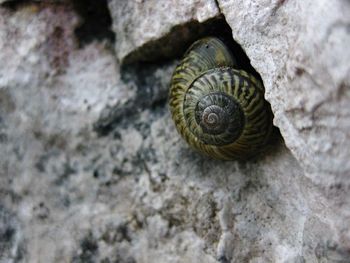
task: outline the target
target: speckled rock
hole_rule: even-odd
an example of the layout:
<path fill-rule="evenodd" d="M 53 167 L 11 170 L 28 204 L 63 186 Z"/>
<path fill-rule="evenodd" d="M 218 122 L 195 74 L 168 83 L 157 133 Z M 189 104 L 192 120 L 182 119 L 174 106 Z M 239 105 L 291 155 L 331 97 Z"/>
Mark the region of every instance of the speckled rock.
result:
<path fill-rule="evenodd" d="M 17 262 L 23 260 L 23 244 L 24 242 L 22 233 L 23 232 L 20 226 L 17 218 L 15 214 L 4 207 L 0 205 L 0 263 L 11 262 Z"/>
<path fill-rule="evenodd" d="M 216 1 L 181 1 L 162 3 L 154 1 L 112 1 L 108 3 L 113 23 L 109 24 L 108 14 L 93 15 L 93 1 L 83 4 L 78 1 L 25 2 L 19 5 L 0 5 L 0 62 L 0 85 L 0 262 L 82 262 L 161 263 L 306 262 L 349 262 L 350 252 L 348 185 L 346 154 L 347 120 L 348 88 L 348 52 L 345 48 L 349 34 L 346 30 L 348 1 L 333 1 L 332 5 L 325 1 Z M 211 19 L 219 15 L 219 10 L 224 14 L 234 37 L 246 51 L 254 67 L 260 72 L 266 87 L 266 97 L 271 103 L 277 125 L 286 143 L 279 141 L 259 159 L 247 162 L 223 162 L 209 159 L 191 151 L 176 131 L 166 104 L 170 77 L 176 63 L 173 58 L 179 54 L 165 51 L 185 47 L 195 32 L 188 29 L 201 28 L 201 34 L 210 32 Z M 152 64 L 121 65 L 120 60 L 127 62 L 147 60 Z M 154 57 L 152 51 L 168 42 L 160 57 Z M 101 8 L 107 10 L 107 1 L 100 1 Z M 114 29 L 115 37 L 110 35 L 110 27 Z M 96 22 L 99 17 L 104 18 L 100 24 Z M 324 141 L 321 148 L 317 138 Z M 333 134 L 335 125 L 340 130 Z"/>

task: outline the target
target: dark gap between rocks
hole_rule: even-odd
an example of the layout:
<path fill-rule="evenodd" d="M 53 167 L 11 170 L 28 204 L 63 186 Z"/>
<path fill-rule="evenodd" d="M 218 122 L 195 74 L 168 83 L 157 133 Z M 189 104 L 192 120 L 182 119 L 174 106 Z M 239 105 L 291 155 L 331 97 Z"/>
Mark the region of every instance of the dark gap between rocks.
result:
<path fill-rule="evenodd" d="M 182 57 L 188 47 L 196 40 L 205 36 L 216 35 L 214 36 L 226 35 L 227 31 L 232 32 L 229 26 L 225 21 L 224 17 L 220 15 L 220 16 L 210 19 L 202 23 L 194 20 L 181 25 L 174 26 L 168 34 L 154 41 L 150 41 L 128 55 L 123 59 L 122 64 L 126 65 L 145 62 L 154 63 L 170 60 Z"/>
<path fill-rule="evenodd" d="M 202 23 L 195 21 L 191 21 L 182 25 L 175 26 L 167 35 L 155 41 L 148 42 L 148 43 L 131 53 L 122 61 L 122 73 L 129 71 L 130 68 L 136 65 L 136 67 L 145 66 L 144 62 L 154 64 L 161 63 L 176 58 L 180 59 L 191 44 L 202 37 L 213 36 L 220 38 L 231 50 L 238 63 L 239 68 L 243 69 L 253 74 L 261 80 L 261 77 L 251 65 L 249 59 L 240 45 L 232 39 L 232 29 L 226 21 L 224 15 L 219 16 L 208 20 Z"/>
<path fill-rule="evenodd" d="M 90 43 L 95 40 L 101 41 L 103 40 L 107 40 L 111 42 L 115 42 L 115 33 L 111 30 L 112 20 L 107 3 L 107 0 L 101 0 L 97 1 L 91 0 L 72 0 L 74 10 L 80 15 L 83 21 L 75 30 L 75 34 L 78 40 L 80 48 Z"/>

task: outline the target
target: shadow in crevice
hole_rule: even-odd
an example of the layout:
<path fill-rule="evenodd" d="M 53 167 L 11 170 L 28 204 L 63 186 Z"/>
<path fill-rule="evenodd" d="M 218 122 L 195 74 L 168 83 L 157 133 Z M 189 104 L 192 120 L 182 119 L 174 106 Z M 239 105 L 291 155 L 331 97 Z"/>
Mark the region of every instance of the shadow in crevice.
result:
<path fill-rule="evenodd" d="M 108 7 L 107 0 L 93 1 L 95 0 L 72 0 L 73 7 L 76 12 L 80 15 L 83 21 L 75 30 L 75 34 L 81 47 L 95 40 L 101 41 L 103 40 L 107 40 L 113 43 L 115 40 L 115 33 L 111 30 L 112 20 Z"/>
<path fill-rule="evenodd" d="M 209 36 L 214 36 L 219 38 L 228 46 L 238 63 L 239 68 L 247 71 L 253 74 L 260 79 L 261 79 L 259 75 L 251 65 L 249 59 L 242 48 L 232 37 L 232 29 L 226 21 L 224 15 L 218 15 L 220 16 L 208 20 L 202 23 L 195 21 L 191 21 L 181 25 L 174 26 L 168 34 L 154 41 L 151 41 L 142 46 L 125 57 L 122 62 L 124 70 L 121 71 L 125 72 L 133 65 L 140 67 L 144 62 L 155 64 L 164 63 L 162 62 L 171 60 L 175 58 L 180 59 L 193 42 L 201 38 Z"/>
<path fill-rule="evenodd" d="M 157 63 L 163 61 L 171 60 L 175 58 L 181 58 L 189 46 L 198 39 L 208 36 L 215 36 L 226 39 L 227 38 L 232 38 L 231 29 L 225 20 L 223 14 L 201 23 L 195 20 L 192 20 L 183 24 L 177 25 L 172 28 L 170 32 L 154 41 L 150 41 L 143 45 L 126 56 L 122 61 L 123 64 L 133 64 L 143 62 Z"/>

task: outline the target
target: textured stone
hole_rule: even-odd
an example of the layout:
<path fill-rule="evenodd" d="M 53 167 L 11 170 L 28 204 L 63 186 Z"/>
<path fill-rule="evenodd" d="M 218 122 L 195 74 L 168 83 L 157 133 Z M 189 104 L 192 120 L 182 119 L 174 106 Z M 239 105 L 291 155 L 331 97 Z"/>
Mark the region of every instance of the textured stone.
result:
<path fill-rule="evenodd" d="M 349 28 L 350 24 L 350 1 L 340 0 L 330 2 L 325 0 L 317 1 L 304 1 L 299 3 L 291 1 L 234 1 L 218 1 L 221 10 L 233 29 L 232 34 L 245 50 L 253 65 L 263 78 L 266 90 L 266 96 L 271 104 L 275 117 L 274 123 L 279 127 L 287 145 L 306 170 L 307 176 L 315 182 L 327 187 L 339 183 L 350 186 L 350 143 L 348 139 L 350 127 L 350 108 L 345 106 L 350 102 L 349 92 L 350 82 L 350 51 L 347 46 L 350 40 Z"/>
<path fill-rule="evenodd" d="M 261 74 L 266 90 L 266 98 L 270 102 L 275 116 L 274 123 L 279 127 L 286 144 L 301 165 L 307 177 L 326 195 L 325 204 L 332 211 L 326 218 L 333 226 L 333 231 L 328 223 L 318 227 L 320 223 L 311 223 L 314 219 L 311 214 L 319 215 L 317 211 L 312 212 L 305 223 L 304 234 L 307 244 L 310 240 L 309 235 L 321 240 L 317 246 L 323 253 L 317 252 L 316 257 L 327 261 L 349 259 L 348 254 L 344 252 L 349 244 L 349 231 L 343 224 L 349 220 L 350 199 L 348 194 L 350 167 L 350 145 L 348 140 L 350 128 L 350 110 L 347 106 L 350 102 L 349 89 L 350 85 L 350 51 L 347 46 L 350 40 L 350 5 L 348 1 L 339 0 L 331 3 L 327 1 L 304 1 L 299 3 L 288 1 L 219 1 L 219 6 L 232 28 L 232 35 L 243 47 L 256 70 Z M 334 252 L 325 244 L 336 242 L 337 255 L 329 255 Z M 307 198 L 311 209 L 315 206 L 314 200 Z M 324 240 L 326 236 L 333 236 L 334 240 Z M 331 235 L 334 230 L 338 235 Z M 313 262 L 310 257 L 306 262 Z"/>
<path fill-rule="evenodd" d="M 176 61 L 148 64 L 130 65 L 121 69 L 118 59 L 157 61 L 147 47 L 160 47 L 171 34 L 178 42 L 169 42 L 168 50 L 187 45 L 190 38 L 181 30 L 192 28 L 191 24 L 200 24 L 206 33 L 207 20 L 218 15 L 218 9 L 212 1 L 169 1 L 162 3 L 151 1 L 109 1 L 116 38 L 115 44 L 100 38 L 94 30 L 86 39 L 93 40 L 83 46 L 76 29 L 93 23 L 70 3 L 24 3 L 14 8 L 0 5 L 0 62 L 0 84 L 0 262 L 121 262 L 125 263 L 172 262 L 348 262 L 350 257 L 349 206 L 346 194 L 348 187 L 346 155 L 348 150 L 343 136 L 347 137 L 348 81 L 347 21 L 348 1 L 333 1 L 332 5 L 323 1 L 218 1 L 217 2 L 232 28 L 232 35 L 245 49 L 253 65 L 261 74 L 266 87 L 266 95 L 275 114 L 275 124 L 279 127 L 287 145 L 280 141 L 257 160 L 246 162 L 224 162 L 208 159 L 189 149 L 176 131 L 166 104 L 169 80 Z M 172 58 L 176 53 L 167 54 L 163 56 Z M 314 76 L 320 77 L 319 81 L 312 81 Z M 151 31 L 146 30 L 153 20 Z M 339 130 L 334 135 L 334 124 Z M 329 98 L 327 106 L 322 101 Z"/>
<path fill-rule="evenodd" d="M 200 34 L 201 29 L 199 25 L 203 22 L 219 15 L 219 10 L 214 0 L 188 0 L 172 1 L 142 0 L 136 1 L 114 0 L 109 0 L 109 5 L 113 21 L 113 29 L 117 34 L 115 45 L 116 54 L 117 58 L 121 61 L 131 62 L 139 60 L 153 60 L 158 57 L 170 57 L 177 53 L 176 49 L 184 45 L 183 42 L 187 42 Z M 185 23 L 197 21 L 197 26 L 192 23 L 193 28 L 181 27 Z M 169 37 L 158 44 L 151 42 L 155 42 L 167 35 Z M 173 31 L 177 32 L 174 34 L 169 34 Z"/>

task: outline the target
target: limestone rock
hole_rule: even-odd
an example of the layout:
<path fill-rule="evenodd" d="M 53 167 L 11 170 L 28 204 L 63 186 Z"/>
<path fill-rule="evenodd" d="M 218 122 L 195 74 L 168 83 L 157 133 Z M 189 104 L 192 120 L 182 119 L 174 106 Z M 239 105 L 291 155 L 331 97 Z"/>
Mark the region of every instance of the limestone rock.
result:
<path fill-rule="evenodd" d="M 350 185 L 350 143 L 348 139 L 350 128 L 350 108 L 345 106 L 350 102 L 349 90 L 350 84 L 350 51 L 347 46 L 350 41 L 349 27 L 350 21 L 350 1 L 339 0 L 331 2 L 323 0 L 317 2 L 311 1 L 304 1 L 299 3 L 288 1 L 218 1 L 220 9 L 231 26 L 234 39 L 240 43 L 247 53 L 253 65 L 263 78 L 266 90 L 266 96 L 271 104 L 275 117 L 274 122 L 279 127 L 287 145 L 306 170 L 307 176 L 324 187 L 328 187 L 340 183 L 346 188 Z"/>
<path fill-rule="evenodd" d="M 178 53 L 179 46 L 183 47 L 183 41 L 187 42 L 200 34 L 200 23 L 204 22 L 219 15 L 219 10 L 214 0 L 183 0 L 177 1 L 137 0 L 133 1 L 119 0 L 109 0 L 109 6 L 113 20 L 113 29 L 117 34 L 115 45 L 116 55 L 120 61 L 129 62 L 144 60 L 154 60 L 158 57 L 162 58 L 166 57 L 168 58 Z M 183 24 L 197 20 L 197 24 L 193 28 L 181 27 Z M 167 35 L 169 36 L 158 45 L 151 42 L 155 42 Z M 177 33 L 171 34 L 173 30 Z M 176 26 L 179 29 L 175 30 Z"/>

